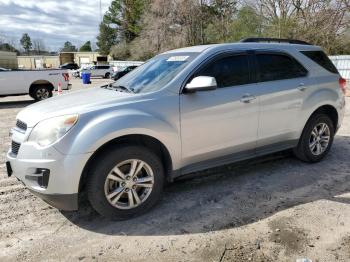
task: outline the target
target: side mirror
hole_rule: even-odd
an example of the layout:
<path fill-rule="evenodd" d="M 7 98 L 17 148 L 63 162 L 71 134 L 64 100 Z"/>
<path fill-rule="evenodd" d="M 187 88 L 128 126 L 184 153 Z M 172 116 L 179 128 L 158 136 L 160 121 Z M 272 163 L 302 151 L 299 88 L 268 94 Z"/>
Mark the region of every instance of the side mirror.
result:
<path fill-rule="evenodd" d="M 214 77 L 204 76 L 199 76 L 194 78 L 193 78 L 191 82 L 186 85 L 185 89 L 190 93 L 192 93 L 198 91 L 204 91 L 215 90 L 217 87 L 217 83 L 215 78 Z"/>

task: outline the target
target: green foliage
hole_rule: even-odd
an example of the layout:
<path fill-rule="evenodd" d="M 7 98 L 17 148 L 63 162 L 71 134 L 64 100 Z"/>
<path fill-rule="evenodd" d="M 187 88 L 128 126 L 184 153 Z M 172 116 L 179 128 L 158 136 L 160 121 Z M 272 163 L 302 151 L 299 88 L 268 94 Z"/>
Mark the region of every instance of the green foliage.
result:
<path fill-rule="evenodd" d="M 97 38 L 97 45 L 99 49 L 102 54 L 108 54 L 112 46 L 120 42 L 124 42 L 129 43 L 136 38 L 139 34 L 141 30 L 141 20 L 143 13 L 147 0 L 113 0 L 108 10 L 105 14 L 99 28 L 99 35 Z"/>
<path fill-rule="evenodd" d="M 76 46 L 71 43 L 72 42 L 67 41 L 64 43 L 64 47 L 61 50 L 61 52 L 76 52 L 77 50 Z"/>
<path fill-rule="evenodd" d="M 26 33 L 25 32 L 22 36 L 22 39 L 21 37 L 20 42 L 24 50 L 29 54 L 30 49 L 32 48 L 32 44 L 30 36 Z"/>
<path fill-rule="evenodd" d="M 100 54 L 107 55 L 109 54 L 112 46 L 116 44 L 117 44 L 117 34 L 116 30 L 105 23 L 101 23 L 99 27 L 100 32 L 97 38 L 97 45 L 99 48 L 99 50 Z"/>
<path fill-rule="evenodd" d="M 249 6 L 245 6 L 240 9 L 236 11 L 234 16 L 225 24 L 226 28 L 227 29 L 223 30 L 223 26 L 220 20 L 215 21 L 208 24 L 205 30 L 206 38 L 208 43 L 231 42 L 238 41 L 244 38 L 256 36 L 260 36 L 262 28 L 262 20 L 253 8 Z"/>
<path fill-rule="evenodd" d="M 80 47 L 79 51 L 82 52 L 91 52 L 92 50 L 91 46 L 91 42 L 89 41 L 88 40 L 85 44 Z"/>
<path fill-rule="evenodd" d="M 246 6 L 245 6 L 238 11 L 237 18 L 233 20 L 230 26 L 230 30 L 231 34 L 229 38 L 230 41 L 238 41 L 245 38 L 250 37 L 257 36 L 261 36 L 262 26 L 262 20 L 260 17 L 252 7 Z"/>
<path fill-rule="evenodd" d="M 2 43 L 4 44 L 0 44 L 0 51 L 15 52 L 18 54 L 19 54 L 19 51 L 13 46 L 7 43 Z"/>
<path fill-rule="evenodd" d="M 101 25 L 97 43 L 101 53 L 106 54 L 110 53 L 115 59 L 129 59 L 144 60 L 158 53 L 171 49 L 200 44 L 234 42 L 247 37 L 263 37 L 292 38 L 309 41 L 314 44 L 320 45 L 330 54 L 350 52 L 350 40 L 345 31 L 350 29 L 349 7 L 344 0 L 320 1 L 307 0 L 303 1 L 260 0 L 252 1 L 226 0 L 178 0 L 174 1 L 164 0 L 113 0 L 109 9 L 105 14 Z"/>

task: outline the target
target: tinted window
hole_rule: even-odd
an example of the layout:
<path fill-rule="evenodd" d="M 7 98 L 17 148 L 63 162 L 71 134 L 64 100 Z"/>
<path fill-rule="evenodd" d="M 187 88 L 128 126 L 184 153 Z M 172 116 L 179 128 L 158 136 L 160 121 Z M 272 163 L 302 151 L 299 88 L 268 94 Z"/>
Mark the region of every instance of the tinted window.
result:
<path fill-rule="evenodd" d="M 248 59 L 246 55 L 235 55 L 237 56 L 224 57 L 212 62 L 199 72 L 195 76 L 208 76 L 215 77 L 217 84 L 219 88 L 246 84 L 250 83 Z"/>
<path fill-rule="evenodd" d="M 267 81 L 271 81 L 294 78 L 303 77 L 307 75 L 307 70 L 300 64 L 294 59 L 290 57 L 285 55 L 273 54 L 256 54 L 257 62 L 259 71 L 258 76 L 258 80 L 261 82 Z"/>
<path fill-rule="evenodd" d="M 337 69 L 328 57 L 323 51 L 304 51 L 300 52 L 302 53 L 322 67 L 330 72 L 334 73 L 338 73 L 338 71 Z"/>

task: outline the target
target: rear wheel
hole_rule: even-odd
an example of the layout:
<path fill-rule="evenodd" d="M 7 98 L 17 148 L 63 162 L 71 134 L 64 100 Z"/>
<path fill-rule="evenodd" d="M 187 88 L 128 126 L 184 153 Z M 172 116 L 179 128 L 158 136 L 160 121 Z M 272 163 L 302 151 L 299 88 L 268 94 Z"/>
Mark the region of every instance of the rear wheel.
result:
<path fill-rule="evenodd" d="M 91 168 L 87 183 L 87 190 L 88 198 L 93 208 L 99 213 L 104 216 L 114 220 L 122 220 L 137 216 L 146 212 L 157 203 L 161 196 L 164 182 L 164 170 L 161 162 L 158 156 L 151 151 L 141 146 L 124 146 L 114 149 L 110 149 L 95 161 L 96 164 Z"/>
<path fill-rule="evenodd" d="M 321 160 L 326 156 L 330 149 L 332 145 L 334 137 L 335 131 L 332 120 L 327 115 L 321 114 L 316 115 L 312 116 L 306 125 L 303 132 L 298 145 L 294 150 L 294 154 L 303 161 L 308 162 L 317 162 Z"/>
<path fill-rule="evenodd" d="M 110 73 L 108 71 L 105 75 L 105 78 L 110 78 Z"/>
<path fill-rule="evenodd" d="M 37 101 L 45 100 L 46 99 L 52 97 L 53 93 L 52 94 L 52 89 L 50 87 L 46 86 L 42 85 L 44 86 L 38 86 L 34 88 L 30 95 Z"/>

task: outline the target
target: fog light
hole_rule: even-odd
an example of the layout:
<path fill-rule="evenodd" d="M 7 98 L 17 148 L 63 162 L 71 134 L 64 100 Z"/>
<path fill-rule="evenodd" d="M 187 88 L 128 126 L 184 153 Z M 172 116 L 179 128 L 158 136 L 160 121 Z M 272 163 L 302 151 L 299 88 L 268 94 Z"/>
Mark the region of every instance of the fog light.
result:
<path fill-rule="evenodd" d="M 50 171 L 49 169 L 41 168 L 37 168 L 34 174 L 28 175 L 25 176 L 26 179 L 31 180 L 37 182 L 38 185 L 43 188 L 47 188 L 48 186 L 49 181 Z"/>

